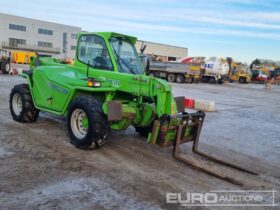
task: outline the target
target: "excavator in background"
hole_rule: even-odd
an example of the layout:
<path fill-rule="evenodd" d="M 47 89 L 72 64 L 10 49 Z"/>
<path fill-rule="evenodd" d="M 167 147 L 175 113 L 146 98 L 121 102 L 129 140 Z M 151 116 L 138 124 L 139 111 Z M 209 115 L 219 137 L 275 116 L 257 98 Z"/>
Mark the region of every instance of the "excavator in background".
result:
<path fill-rule="evenodd" d="M 269 75 L 267 74 L 269 73 L 263 70 L 258 69 L 254 69 L 250 71 L 252 72 L 252 78 L 251 80 L 255 82 L 258 82 L 263 83 L 268 80 Z"/>

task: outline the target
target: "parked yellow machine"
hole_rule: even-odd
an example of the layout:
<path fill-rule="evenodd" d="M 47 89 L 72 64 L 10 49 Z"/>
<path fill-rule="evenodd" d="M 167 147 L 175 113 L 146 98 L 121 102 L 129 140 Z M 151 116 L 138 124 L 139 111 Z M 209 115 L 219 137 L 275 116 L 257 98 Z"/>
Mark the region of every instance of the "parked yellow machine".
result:
<path fill-rule="evenodd" d="M 33 56 L 35 56 L 35 52 L 19 51 L 13 51 L 12 54 L 12 61 L 13 63 L 22 64 L 30 64 L 31 60 L 29 59 Z"/>
<path fill-rule="evenodd" d="M 186 76 L 185 74 L 186 80 L 186 82 L 189 83 L 195 82 L 196 83 L 200 81 L 201 73 L 201 65 L 199 64 L 188 64 L 188 70 Z"/>
<path fill-rule="evenodd" d="M 248 66 L 243 64 L 238 64 L 233 62 L 232 65 L 232 69 L 230 75 L 230 80 L 232 81 L 236 81 L 240 83 L 247 83 L 251 82 L 252 75 L 251 71 L 250 71 Z"/>

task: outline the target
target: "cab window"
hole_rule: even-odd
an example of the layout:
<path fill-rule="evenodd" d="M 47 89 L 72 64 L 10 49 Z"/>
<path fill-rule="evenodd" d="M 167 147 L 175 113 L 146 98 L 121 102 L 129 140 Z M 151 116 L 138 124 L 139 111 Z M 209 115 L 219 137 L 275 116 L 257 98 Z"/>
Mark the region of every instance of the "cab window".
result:
<path fill-rule="evenodd" d="M 88 64 L 92 67 L 97 69 L 108 70 L 113 70 L 113 67 L 104 39 L 98 36 L 94 35 L 82 35 L 79 40 L 77 51 L 77 54 L 78 60 L 86 64 Z"/>
<path fill-rule="evenodd" d="M 139 75 L 143 74 L 143 68 L 138 55 L 134 46 L 134 44 L 132 44 L 130 40 L 124 38 L 118 37 L 114 37 L 110 39 L 110 43 L 114 54 L 115 55 L 119 71 L 119 72 L 131 74 L 135 74 Z"/>

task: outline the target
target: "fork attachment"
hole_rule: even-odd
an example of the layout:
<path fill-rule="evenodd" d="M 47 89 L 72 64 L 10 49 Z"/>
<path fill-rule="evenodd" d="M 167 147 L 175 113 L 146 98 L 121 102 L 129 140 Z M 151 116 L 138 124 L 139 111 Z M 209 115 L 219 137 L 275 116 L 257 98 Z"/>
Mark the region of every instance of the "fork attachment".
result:
<path fill-rule="evenodd" d="M 227 181 L 236 185 L 243 186 L 244 184 L 233 178 L 227 176 L 223 174 L 218 173 L 213 170 L 207 169 L 191 160 L 188 159 L 183 156 L 180 149 L 180 145 L 186 142 L 193 142 L 192 150 L 194 153 L 204 157 L 205 158 L 219 164 L 244 172 L 254 175 L 259 175 L 252 171 L 226 161 L 221 160 L 202 152 L 198 150 L 198 146 L 199 140 L 200 135 L 204 119 L 204 115 L 202 116 L 197 116 L 197 112 L 193 114 L 188 114 L 188 118 L 185 118 L 184 123 L 177 126 L 177 132 L 173 147 L 173 157 L 178 160 L 183 162 L 189 166 L 200 171 L 213 176 L 220 179 Z M 190 125 L 193 129 L 191 135 L 186 135 L 186 130 Z"/>

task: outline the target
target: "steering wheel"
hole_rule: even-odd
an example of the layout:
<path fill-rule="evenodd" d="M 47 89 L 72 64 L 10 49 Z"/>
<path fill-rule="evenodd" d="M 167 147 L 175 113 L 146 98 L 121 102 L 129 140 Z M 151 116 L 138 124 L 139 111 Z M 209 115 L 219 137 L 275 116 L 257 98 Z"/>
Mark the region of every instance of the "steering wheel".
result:
<path fill-rule="evenodd" d="M 93 59 L 93 66 L 99 68 L 107 68 L 107 62 L 106 61 L 103 57 L 99 56 Z"/>

